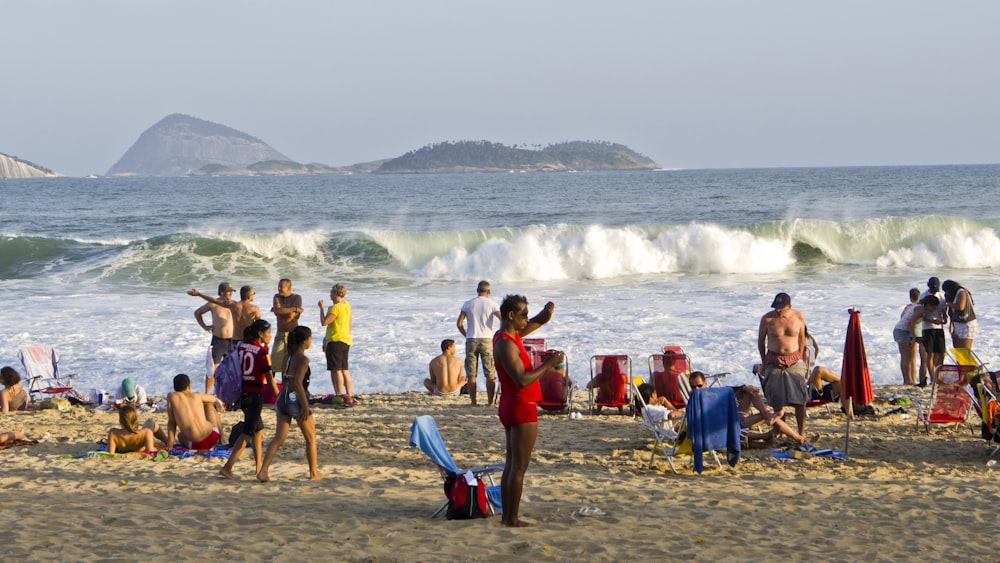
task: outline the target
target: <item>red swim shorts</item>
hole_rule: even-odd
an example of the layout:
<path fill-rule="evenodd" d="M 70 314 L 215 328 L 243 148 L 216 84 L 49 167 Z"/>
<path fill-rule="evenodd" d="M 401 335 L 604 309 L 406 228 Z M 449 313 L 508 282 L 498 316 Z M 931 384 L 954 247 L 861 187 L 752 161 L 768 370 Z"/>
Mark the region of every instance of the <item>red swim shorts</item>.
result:
<path fill-rule="evenodd" d="M 212 432 L 205 438 L 197 442 L 188 442 L 188 449 L 195 450 L 209 450 L 215 447 L 218 442 L 220 435 L 219 430 L 213 427 Z"/>
<path fill-rule="evenodd" d="M 536 404 L 511 401 L 504 401 L 502 395 L 497 412 L 501 422 L 505 428 L 510 428 L 517 425 L 527 423 L 534 423 L 538 421 L 538 417 Z"/>

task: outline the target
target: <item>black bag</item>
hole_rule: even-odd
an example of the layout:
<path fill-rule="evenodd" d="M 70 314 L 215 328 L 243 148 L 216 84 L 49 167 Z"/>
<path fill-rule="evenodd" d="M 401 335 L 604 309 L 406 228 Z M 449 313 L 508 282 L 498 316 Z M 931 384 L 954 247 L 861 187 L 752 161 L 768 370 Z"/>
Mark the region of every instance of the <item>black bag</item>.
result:
<path fill-rule="evenodd" d="M 446 519 L 461 519 L 486 518 L 488 514 L 487 498 L 485 487 L 481 479 L 472 477 L 470 473 L 460 474 L 449 473 L 445 479 L 444 490 L 449 501 L 446 515 Z"/>

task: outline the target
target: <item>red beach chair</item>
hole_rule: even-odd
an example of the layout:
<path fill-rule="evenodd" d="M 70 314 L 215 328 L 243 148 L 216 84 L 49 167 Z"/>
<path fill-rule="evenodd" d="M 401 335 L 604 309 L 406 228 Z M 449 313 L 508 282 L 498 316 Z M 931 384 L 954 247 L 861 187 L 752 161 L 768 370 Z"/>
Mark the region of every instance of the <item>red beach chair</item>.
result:
<path fill-rule="evenodd" d="M 691 371 L 691 363 L 689 357 L 680 346 L 664 346 L 664 353 L 651 355 L 648 360 L 650 379 L 658 396 L 666 398 L 676 408 L 681 409 L 685 408 L 690 390 L 688 376 Z"/>
<path fill-rule="evenodd" d="M 967 391 L 963 381 L 975 367 L 946 364 L 937 369 L 932 384 L 931 396 L 926 406 L 922 408 L 918 405 L 917 423 L 924 423 L 925 431 L 929 433 L 930 424 L 952 424 L 957 427 L 961 423 L 965 422 L 972 404 L 972 395 Z"/>
<path fill-rule="evenodd" d="M 589 398 L 591 406 L 591 412 L 599 414 L 603 407 L 616 407 L 621 415 L 624 411 L 624 407 L 631 404 L 630 381 L 632 381 L 631 368 L 632 364 L 630 357 L 626 355 L 596 355 L 591 358 L 591 380 L 588 386 Z"/>
<path fill-rule="evenodd" d="M 554 368 L 548 370 L 539 380 L 543 399 L 536 405 L 545 411 L 552 412 L 566 412 L 572 410 L 572 396 L 575 386 L 569 378 L 568 371 L 568 361 Z M 533 365 L 537 366 L 549 358 L 553 351 L 545 351 L 541 352 L 531 352 Z"/>

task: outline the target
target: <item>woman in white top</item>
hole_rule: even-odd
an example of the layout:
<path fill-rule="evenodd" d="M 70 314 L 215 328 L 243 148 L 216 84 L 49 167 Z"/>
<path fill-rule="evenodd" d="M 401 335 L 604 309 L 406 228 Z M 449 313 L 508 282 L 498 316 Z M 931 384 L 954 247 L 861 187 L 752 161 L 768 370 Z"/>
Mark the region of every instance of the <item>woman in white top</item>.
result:
<path fill-rule="evenodd" d="M 917 303 L 920 296 L 920 290 L 912 287 L 909 291 L 910 303 L 903 308 L 900 317 L 893 330 L 893 337 L 898 346 L 900 357 L 900 366 L 904 385 L 916 385 L 918 368 L 917 357 L 918 346 L 916 344 L 922 318 L 922 306 Z"/>

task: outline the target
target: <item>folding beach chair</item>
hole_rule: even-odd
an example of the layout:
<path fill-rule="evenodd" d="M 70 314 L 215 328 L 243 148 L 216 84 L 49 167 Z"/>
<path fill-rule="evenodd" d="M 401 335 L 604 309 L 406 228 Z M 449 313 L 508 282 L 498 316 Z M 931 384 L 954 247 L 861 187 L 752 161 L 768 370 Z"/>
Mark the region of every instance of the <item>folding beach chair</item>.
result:
<path fill-rule="evenodd" d="M 489 484 L 486 490 L 490 514 L 495 514 L 502 511 L 499 500 L 499 486 L 494 482 L 493 473 L 504 471 L 505 463 L 474 467 L 469 469 L 459 469 L 453 460 L 438 431 L 434 418 L 429 415 L 423 415 L 414 419 L 411 428 L 410 446 L 418 448 L 432 460 L 437 466 L 443 479 L 447 479 L 449 475 L 472 474 L 474 478 L 487 480 Z M 447 499 L 430 517 L 435 517 L 448 507 Z"/>
<path fill-rule="evenodd" d="M 28 382 L 28 391 L 36 400 L 41 395 L 47 395 L 53 397 L 62 396 L 73 389 L 72 379 L 79 375 L 75 373 L 62 375 L 59 368 L 59 356 L 55 349 L 46 345 L 32 345 L 21 347 L 18 352 L 18 356 L 25 370 L 25 377 Z"/>
<path fill-rule="evenodd" d="M 981 375 L 985 375 L 989 373 L 987 366 L 972 349 L 964 348 L 952 348 L 947 351 L 947 355 L 953 360 L 955 364 L 968 368 L 965 372 L 968 379 Z"/>
<path fill-rule="evenodd" d="M 522 338 L 522 344 L 526 350 L 529 354 L 535 351 L 541 352 L 547 349 L 546 343 L 545 339 L 539 338 Z"/>
<path fill-rule="evenodd" d="M 599 413 L 603 407 L 612 407 L 618 409 L 619 414 L 624 413 L 624 407 L 631 405 L 631 393 L 632 367 L 631 358 L 626 355 L 595 355 L 590 359 L 591 379 L 588 385 L 588 390 L 591 413 Z"/>
<path fill-rule="evenodd" d="M 935 372 L 932 384 L 931 395 L 925 407 L 918 406 L 917 424 L 923 423 L 925 431 L 929 433 L 931 424 L 952 424 L 956 427 L 967 420 L 972 403 L 972 395 L 967 389 L 967 385 L 963 382 L 974 368 L 969 366 L 962 366 L 951 364 L 946 364 L 939 367 Z"/>
<path fill-rule="evenodd" d="M 649 467 L 653 467 L 653 462 L 657 454 L 663 455 L 673 473 L 678 474 L 672 458 L 678 453 L 678 432 L 668 423 L 654 421 L 650 415 L 650 411 L 638 390 L 634 378 L 632 382 L 632 392 L 638 405 L 641 416 L 641 422 L 653 435 L 655 442 L 647 447 L 651 450 Z"/>
<path fill-rule="evenodd" d="M 555 413 L 571 411 L 572 407 L 572 394 L 576 387 L 569 377 L 568 360 L 560 366 L 547 371 L 539 380 L 542 395 L 542 399 L 536 404 L 544 411 Z M 551 351 L 530 351 L 533 366 L 540 366 L 553 352 Z"/>
<path fill-rule="evenodd" d="M 688 437 L 691 443 L 694 470 L 701 474 L 703 467 L 703 453 L 707 451 L 711 453 L 720 470 L 721 464 L 715 450 L 727 449 L 727 462 L 731 467 L 737 464 L 741 455 L 741 423 L 734 391 L 732 387 L 708 387 L 693 390 L 685 414 Z"/>
<path fill-rule="evenodd" d="M 688 355 L 679 347 L 665 347 L 664 353 L 651 355 L 648 359 L 648 364 L 650 379 L 658 396 L 666 398 L 676 408 L 685 408 L 690 391 L 688 376 L 691 371 L 691 364 Z"/>

